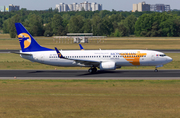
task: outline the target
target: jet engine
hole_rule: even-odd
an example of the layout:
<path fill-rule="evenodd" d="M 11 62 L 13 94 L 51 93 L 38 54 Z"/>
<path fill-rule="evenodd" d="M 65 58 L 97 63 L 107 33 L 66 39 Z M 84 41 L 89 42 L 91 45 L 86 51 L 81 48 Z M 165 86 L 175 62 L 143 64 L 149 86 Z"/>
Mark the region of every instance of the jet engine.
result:
<path fill-rule="evenodd" d="M 115 70 L 116 68 L 115 62 L 102 62 L 99 67 L 101 71 L 102 70 Z"/>

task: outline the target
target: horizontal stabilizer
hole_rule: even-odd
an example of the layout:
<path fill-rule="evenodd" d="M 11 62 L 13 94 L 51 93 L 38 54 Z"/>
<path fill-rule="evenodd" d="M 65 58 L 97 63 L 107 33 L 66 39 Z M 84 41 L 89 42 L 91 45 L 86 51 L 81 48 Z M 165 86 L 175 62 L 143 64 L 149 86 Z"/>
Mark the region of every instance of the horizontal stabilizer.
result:
<path fill-rule="evenodd" d="M 11 53 L 24 55 L 30 55 L 31 57 L 32 54 L 25 53 L 15 52 L 9 52 Z"/>

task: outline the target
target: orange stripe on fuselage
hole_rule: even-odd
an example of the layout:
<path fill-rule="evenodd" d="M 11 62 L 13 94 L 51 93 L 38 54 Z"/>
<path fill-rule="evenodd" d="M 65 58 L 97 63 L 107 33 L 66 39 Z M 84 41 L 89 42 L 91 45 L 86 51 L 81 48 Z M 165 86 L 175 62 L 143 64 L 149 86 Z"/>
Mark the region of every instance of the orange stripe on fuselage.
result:
<path fill-rule="evenodd" d="M 147 53 L 140 53 L 140 51 L 136 52 L 138 53 L 120 53 L 121 57 L 122 55 L 124 59 L 125 58 L 127 61 L 135 66 L 139 66 L 140 64 L 140 58 L 147 55 Z"/>

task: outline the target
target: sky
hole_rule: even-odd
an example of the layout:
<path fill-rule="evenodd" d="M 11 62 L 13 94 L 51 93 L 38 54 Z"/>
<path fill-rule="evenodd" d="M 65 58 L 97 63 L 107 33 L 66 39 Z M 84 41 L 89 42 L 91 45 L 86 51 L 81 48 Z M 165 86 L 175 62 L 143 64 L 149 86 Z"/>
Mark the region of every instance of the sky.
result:
<path fill-rule="evenodd" d="M 179 3 L 180 5 L 180 0 L 86 0 L 87 1 L 90 3 L 95 2 L 103 5 L 103 10 L 111 10 L 113 9 L 118 11 L 119 10 L 128 11 L 132 10 L 132 4 L 137 4 L 137 3 L 145 1 L 148 4 L 159 4 L 159 3 L 163 4 L 167 4 L 171 6 L 171 9 L 180 9 Z M 21 9 L 22 8 L 27 8 L 29 10 L 45 10 L 51 8 L 53 8 L 54 9 L 56 4 L 63 3 L 67 4 L 78 3 L 78 4 L 84 2 L 85 0 L 1 0 L 0 2 L 0 6 L 6 6 L 10 4 L 17 5 L 19 5 Z"/>

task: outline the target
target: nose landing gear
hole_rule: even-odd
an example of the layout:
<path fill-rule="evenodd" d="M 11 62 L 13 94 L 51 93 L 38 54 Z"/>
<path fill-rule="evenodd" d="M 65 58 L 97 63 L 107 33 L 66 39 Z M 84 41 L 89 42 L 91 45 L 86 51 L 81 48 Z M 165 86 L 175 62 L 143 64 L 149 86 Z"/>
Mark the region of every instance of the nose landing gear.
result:
<path fill-rule="evenodd" d="M 154 72 L 158 72 L 157 66 L 154 71 Z"/>
<path fill-rule="evenodd" d="M 163 67 L 163 65 L 158 65 L 157 67 L 156 65 L 154 72 L 158 72 L 158 69 L 156 68 Z"/>

